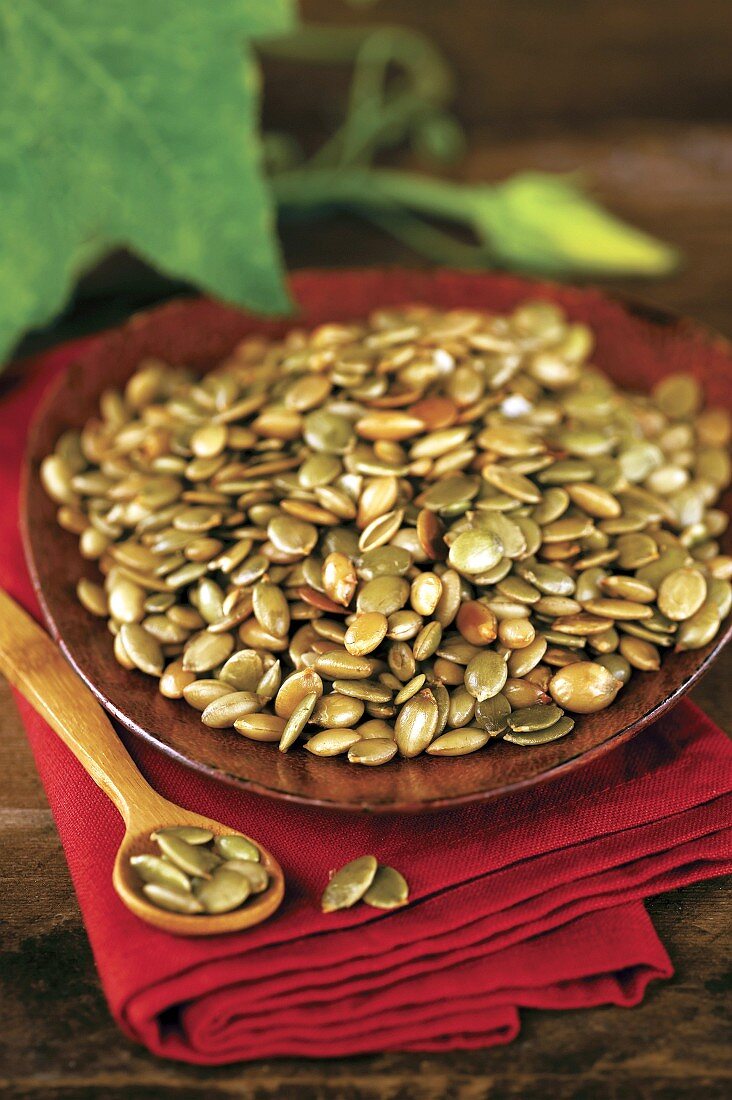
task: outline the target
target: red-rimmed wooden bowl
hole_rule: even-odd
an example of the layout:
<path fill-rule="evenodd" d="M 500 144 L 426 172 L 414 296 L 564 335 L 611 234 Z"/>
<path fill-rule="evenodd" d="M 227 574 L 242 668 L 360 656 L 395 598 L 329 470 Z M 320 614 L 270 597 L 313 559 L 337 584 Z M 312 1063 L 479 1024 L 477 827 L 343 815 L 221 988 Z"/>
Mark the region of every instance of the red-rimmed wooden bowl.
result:
<path fill-rule="evenodd" d="M 374 308 L 419 301 L 445 308 L 472 307 L 501 311 L 528 297 L 546 297 L 561 303 L 571 318 L 590 323 L 598 337 L 595 362 L 617 382 L 629 388 L 646 390 L 665 373 L 686 369 L 700 379 L 711 403 L 732 404 L 732 349 L 726 341 L 690 321 L 609 299 L 600 293 L 507 277 L 456 272 L 371 271 L 302 272 L 292 278 L 292 291 L 302 310 L 296 321 L 263 321 L 204 299 L 177 301 L 133 318 L 127 324 L 104 335 L 54 386 L 39 409 L 29 438 L 24 497 L 24 538 L 29 565 L 50 629 L 69 660 L 107 708 L 126 727 L 184 763 L 222 781 L 274 797 L 352 810 L 413 812 L 497 797 L 504 792 L 537 783 L 586 761 L 636 734 L 673 704 L 698 680 L 732 634 L 730 619 L 712 644 L 701 650 L 665 656 L 660 673 L 636 674 L 609 710 L 579 719 L 571 736 L 531 750 L 500 742 L 466 758 L 398 760 L 374 770 L 350 765 L 343 759 L 317 759 L 302 751 L 279 753 L 276 746 L 246 741 L 233 731 L 210 730 L 187 704 L 163 699 L 149 677 L 122 669 L 115 661 L 106 624 L 86 614 L 75 599 L 75 587 L 80 575 L 95 577 L 96 567 L 79 556 L 76 538 L 56 526 L 55 507 L 39 485 L 38 466 L 64 428 L 81 426 L 95 412 L 102 389 L 123 384 L 142 357 L 155 356 L 206 371 L 248 333 L 279 335 L 295 325 L 358 318 Z M 725 536 L 726 552 L 732 550 L 732 537 Z"/>

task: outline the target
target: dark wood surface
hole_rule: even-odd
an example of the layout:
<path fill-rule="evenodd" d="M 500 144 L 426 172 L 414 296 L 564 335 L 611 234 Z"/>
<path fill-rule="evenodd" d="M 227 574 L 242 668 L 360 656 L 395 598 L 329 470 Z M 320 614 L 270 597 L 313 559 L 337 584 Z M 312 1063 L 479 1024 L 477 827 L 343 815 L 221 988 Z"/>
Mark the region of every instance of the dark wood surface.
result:
<path fill-rule="evenodd" d="M 0 1086 L 7 1097 L 76 1100 L 83 1097 L 187 1098 L 225 1096 L 310 1100 L 350 1098 L 405 1100 L 475 1100 L 494 1096 L 531 1100 L 727 1097 L 732 1076 L 728 1040 L 729 971 L 725 971 L 732 895 L 729 885 L 717 879 L 651 900 L 649 910 L 678 972 L 672 981 L 652 987 L 643 1005 L 630 1011 L 614 1008 L 563 1014 L 526 1012 L 520 1039 L 509 1047 L 443 1056 L 381 1055 L 329 1062 L 288 1059 L 206 1071 L 156 1060 L 120 1036 L 107 1014 L 58 841 L 17 716 L 4 686 L 0 694 Z M 680 309 L 732 335 L 732 199 L 729 184 L 732 161 L 732 131 L 721 126 L 664 126 L 643 122 L 594 128 L 587 136 L 539 138 L 501 143 L 485 138 L 467 166 L 471 176 L 498 176 L 515 166 L 587 168 L 601 193 L 616 209 L 681 246 L 687 256 L 686 268 L 667 282 L 624 288 L 666 307 Z M 310 226 L 288 236 L 288 257 L 295 264 L 404 261 L 404 252 L 345 218 L 327 228 Z M 716 721 L 732 732 L 729 714 L 731 659 L 726 654 L 693 695 Z"/>
<path fill-rule="evenodd" d="M 351 767 L 345 760 L 320 760 L 302 751 L 279 754 L 275 745 L 243 743 L 235 731 L 209 729 L 185 702 L 164 699 L 147 676 L 121 668 L 114 656 L 107 625 L 81 609 L 74 591 L 80 574 L 99 579 L 97 564 L 80 559 L 77 537 L 57 527 L 57 508 L 40 485 L 39 466 L 64 430 L 78 428 L 97 414 L 100 391 L 114 385 L 122 388 L 140 360 L 151 357 L 206 370 L 218 362 L 249 332 L 278 333 L 288 322 L 258 322 L 217 304 L 198 299 L 169 302 L 114 330 L 69 370 L 47 396 L 32 429 L 23 506 L 24 529 L 33 564 L 34 583 L 51 628 L 69 659 L 107 708 L 129 729 L 215 779 L 275 797 L 358 811 L 419 811 L 500 796 L 572 769 L 638 733 L 692 687 L 732 634 L 732 615 L 709 646 L 683 653 L 665 653 L 660 671 L 652 676 L 635 675 L 608 710 L 578 717 L 570 736 L 529 750 L 504 742 L 455 762 L 421 756 L 418 760 L 397 760 L 378 770 Z M 625 309 L 598 302 L 596 293 L 559 287 L 546 290 L 567 309 L 570 319 L 591 323 L 597 342 L 595 361 L 619 384 L 648 391 L 663 374 L 671 345 L 677 366 L 689 370 L 701 381 L 708 400 L 732 408 L 732 349 L 689 320 Z M 396 271 L 391 273 L 333 272 L 327 277 L 301 274 L 292 281 L 304 325 L 349 320 L 383 306 L 418 300 L 443 307 L 476 305 L 501 311 L 535 293 L 533 282 L 490 275 Z M 725 552 L 732 550 L 732 529 L 721 543 Z M 644 356 L 628 354 L 637 342 Z"/>

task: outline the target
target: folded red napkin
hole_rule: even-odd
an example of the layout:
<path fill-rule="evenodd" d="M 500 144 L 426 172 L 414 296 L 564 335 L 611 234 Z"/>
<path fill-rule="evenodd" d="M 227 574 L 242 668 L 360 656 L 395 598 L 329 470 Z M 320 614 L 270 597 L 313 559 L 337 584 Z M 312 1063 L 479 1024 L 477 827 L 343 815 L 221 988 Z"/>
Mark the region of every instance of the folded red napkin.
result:
<path fill-rule="evenodd" d="M 731 869 L 732 749 L 724 735 L 695 707 L 685 702 L 626 745 L 549 784 L 490 803 L 422 816 L 356 816 L 277 802 L 225 787 L 192 772 L 122 733 L 142 772 L 161 793 L 184 806 L 209 814 L 262 840 L 282 864 L 289 885 L 282 908 L 270 921 L 244 933 L 207 940 L 173 938 L 140 922 L 121 905 L 111 886 L 111 869 L 123 828 L 115 809 L 48 728 L 22 700 L 21 709 L 43 784 L 56 819 L 110 1009 L 125 1032 L 157 1054 L 194 1062 L 217 1063 L 277 1055 L 336 1056 L 378 1050 L 447 1050 L 507 1042 L 519 1033 L 521 1006 L 557 1009 L 640 1002 L 651 979 L 672 976 L 672 965 L 643 907 L 643 897 Z M 22 384 L 3 397 L 0 407 L 0 498 L 6 515 L 17 509 L 20 457 L 30 415 L 45 384 L 79 354 L 79 343 L 59 348 L 27 365 Z M 404 909 L 384 914 L 365 906 L 324 916 L 317 904 L 330 870 L 368 851 L 407 874 L 412 902 Z M 16 532 L 8 534 L 0 552 L 0 584 L 38 615 Z"/>

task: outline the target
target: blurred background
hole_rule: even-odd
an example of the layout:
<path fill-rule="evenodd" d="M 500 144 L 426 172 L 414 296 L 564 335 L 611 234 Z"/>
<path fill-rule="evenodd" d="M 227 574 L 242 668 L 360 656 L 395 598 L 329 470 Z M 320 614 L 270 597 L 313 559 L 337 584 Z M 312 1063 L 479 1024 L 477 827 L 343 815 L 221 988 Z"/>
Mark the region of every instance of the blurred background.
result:
<path fill-rule="evenodd" d="M 732 64 L 732 6 L 728 0 L 485 0 L 302 0 L 300 11 L 306 23 L 346 27 L 397 24 L 422 32 L 439 48 L 454 75 L 453 109 L 464 130 L 464 153 L 455 164 L 434 169 L 460 180 L 499 180 L 520 170 L 580 171 L 594 193 L 609 209 L 682 250 L 684 265 L 672 275 L 656 281 L 597 280 L 660 305 L 690 313 L 730 334 L 732 327 Z M 348 66 L 265 56 L 265 123 L 269 129 L 295 132 L 305 150 L 316 148 L 343 118 L 349 80 Z M 85 278 L 67 312 L 52 326 L 25 339 L 21 355 L 57 340 L 110 325 L 132 311 L 188 289 L 165 279 L 128 255 L 116 252 Z M 408 246 L 348 213 L 281 226 L 288 267 L 405 263 L 425 263 Z M 380 163 L 415 167 L 415 152 L 405 147 L 380 157 Z"/>

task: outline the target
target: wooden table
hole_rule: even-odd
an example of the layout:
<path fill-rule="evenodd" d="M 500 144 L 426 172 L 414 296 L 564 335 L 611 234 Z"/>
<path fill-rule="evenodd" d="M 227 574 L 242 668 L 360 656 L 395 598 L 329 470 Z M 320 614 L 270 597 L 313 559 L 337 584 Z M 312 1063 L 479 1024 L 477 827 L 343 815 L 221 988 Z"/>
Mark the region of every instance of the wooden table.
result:
<path fill-rule="evenodd" d="M 380 1055 L 324 1062 L 291 1059 L 204 1070 L 157 1060 L 122 1036 L 111 1021 L 99 987 L 61 849 L 9 691 L 3 683 L 0 688 L 0 1083 L 4 1097 L 76 1100 L 81 1097 L 134 1098 L 239 1096 L 293 1100 L 388 1097 L 392 1100 L 476 1100 L 485 1096 L 541 1100 L 567 1098 L 723 1097 L 730 1094 L 730 1064 L 723 1008 L 730 977 L 724 973 L 724 939 L 729 934 L 731 889 L 719 880 L 692 886 L 649 901 L 648 908 L 678 972 L 672 981 L 652 986 L 643 1004 L 630 1012 L 615 1007 L 567 1014 L 524 1012 L 521 1036 L 511 1047 L 446 1055 Z M 732 161 L 732 130 L 719 127 L 625 125 L 586 136 L 483 145 L 465 168 L 470 177 L 495 177 L 522 166 L 564 169 L 585 166 L 602 196 L 626 216 L 680 245 L 687 257 L 686 267 L 667 282 L 624 288 L 654 302 L 688 312 L 732 335 L 732 199 L 729 184 Z M 337 224 L 312 226 L 288 234 L 288 256 L 292 265 L 399 262 L 409 259 L 398 247 L 342 218 Z M 732 662 L 727 654 L 694 693 L 696 701 L 731 733 L 729 685 Z"/>

